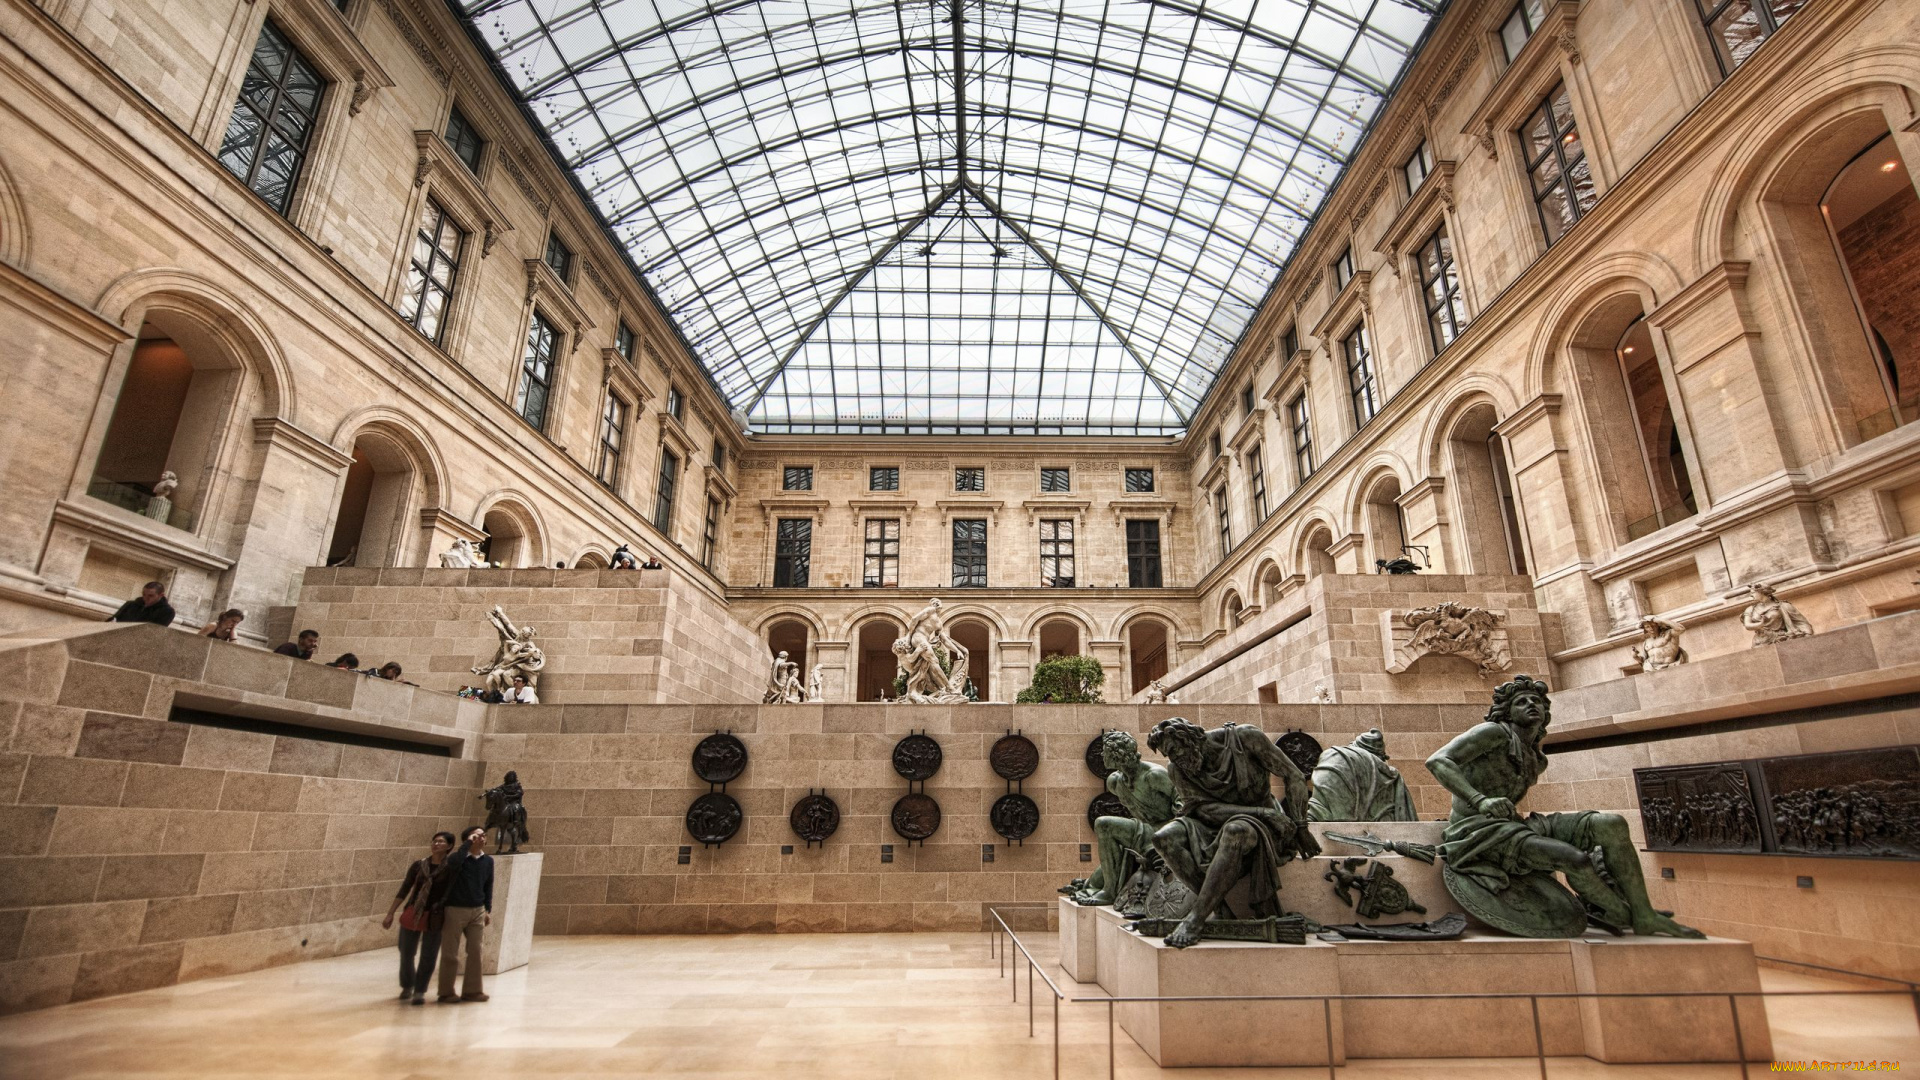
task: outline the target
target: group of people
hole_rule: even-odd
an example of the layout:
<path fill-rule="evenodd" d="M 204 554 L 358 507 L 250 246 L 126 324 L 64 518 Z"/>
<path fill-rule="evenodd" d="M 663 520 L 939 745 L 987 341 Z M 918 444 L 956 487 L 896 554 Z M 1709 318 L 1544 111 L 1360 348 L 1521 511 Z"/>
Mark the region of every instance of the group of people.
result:
<path fill-rule="evenodd" d="M 490 704 L 539 704 L 539 698 L 534 688 L 523 675 L 514 675 L 510 686 L 505 692 L 484 687 L 464 686 L 457 692 L 458 696 L 477 700 Z"/>
<path fill-rule="evenodd" d="M 148 623 L 169 627 L 177 616 L 160 581 L 150 581 L 143 586 L 140 596 L 126 602 L 107 621 L 125 623 Z M 370 677 L 416 685 L 403 678 L 404 670 L 401 664 L 391 661 L 377 667 L 361 667 L 361 661 L 353 652 L 342 654 L 324 666 L 352 671 Z M 234 643 L 238 626 L 245 620 L 245 613 L 234 607 L 225 611 L 198 632 L 200 636 Z M 307 629 L 300 631 L 295 640 L 282 643 L 272 651 L 278 654 L 309 661 L 315 660 L 320 640 L 319 631 Z"/>
<path fill-rule="evenodd" d="M 428 854 L 410 865 L 381 925 L 390 930 L 399 914 L 400 1001 L 421 1005 L 438 966 L 438 1003 L 484 1002 L 482 944 L 485 927 L 490 924 L 494 877 L 493 857 L 486 853 L 486 827 L 475 825 L 465 830 L 459 838 L 444 830 L 433 835 Z M 464 940 L 464 975 L 456 992 L 456 980 Z"/>
<path fill-rule="evenodd" d="M 639 560 L 627 544 L 623 543 L 616 547 L 609 561 L 609 569 L 642 570 L 655 570 L 664 569 L 663 565 L 650 552 L 643 561 Z"/>

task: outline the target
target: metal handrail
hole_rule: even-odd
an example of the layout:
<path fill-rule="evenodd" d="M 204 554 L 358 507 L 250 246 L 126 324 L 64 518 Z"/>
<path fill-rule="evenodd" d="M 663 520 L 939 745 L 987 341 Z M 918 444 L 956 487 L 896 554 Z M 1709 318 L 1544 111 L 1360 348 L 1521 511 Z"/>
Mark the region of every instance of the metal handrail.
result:
<path fill-rule="evenodd" d="M 1907 987 L 1909 991 L 1920 993 L 1920 982 L 1900 978 L 1863 972 L 1802 961 L 1756 954 L 1755 959 L 1762 962 L 1798 966 L 1858 978 L 1894 983 Z"/>
<path fill-rule="evenodd" d="M 1541 1080 L 1549 1080 L 1539 1010 L 1540 1000 L 1723 998 L 1728 1002 L 1741 1077 L 1750 1077 L 1738 1007 L 1739 999 L 1888 996 L 1911 996 L 1920 1024 L 1920 983 L 1810 964 L 1801 965 L 1838 973 L 1879 979 L 1907 987 L 1899 990 L 1837 990 L 1720 992 L 1716 991 L 1632 992 L 1505 992 L 1421 994 L 1196 995 L 1121 997 L 1113 995 L 1076 997 L 1063 992 L 1004 919 L 998 907 L 988 907 L 996 926 L 987 930 L 990 954 L 998 958 L 1000 978 L 1008 974 L 1009 955 L 1002 940 L 1010 941 L 1029 965 L 1029 1038 L 1036 1034 L 1034 981 L 1035 970 L 1053 995 L 1053 1076 L 1060 1078 L 1059 1004 L 1104 1003 L 1107 1007 L 1109 1080 L 1116 1075 L 1115 1004 L 1141 1004 L 1219 1002 L 1321 1002 L 1323 1010 L 1328 1077 L 1335 1077 L 1331 1013 L 1332 1002 L 1367 1001 L 1525 1000 L 1529 1002 Z M 1017 968 L 1012 983 L 1012 1001 L 1018 1002 Z M 1755 956 L 1758 961 L 1775 959 Z"/>

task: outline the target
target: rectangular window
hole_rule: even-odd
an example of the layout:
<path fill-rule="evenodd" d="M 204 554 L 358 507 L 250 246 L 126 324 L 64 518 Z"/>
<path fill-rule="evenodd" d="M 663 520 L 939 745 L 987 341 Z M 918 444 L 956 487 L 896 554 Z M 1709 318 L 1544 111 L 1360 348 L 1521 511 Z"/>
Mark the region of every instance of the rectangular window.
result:
<path fill-rule="evenodd" d="M 685 401 L 684 395 L 676 386 L 670 385 L 667 397 L 666 411 L 677 421 L 684 421 Z"/>
<path fill-rule="evenodd" d="M 1222 453 L 1221 435 L 1217 429 L 1210 435 L 1209 444 L 1211 458 L 1216 459 L 1220 457 Z"/>
<path fill-rule="evenodd" d="M 431 342 L 439 343 L 463 249 L 465 234 L 431 198 L 424 201 L 420 223 L 416 231 L 407 279 L 398 309 L 403 318 Z"/>
<path fill-rule="evenodd" d="M 899 585 L 900 523 L 899 519 L 869 519 L 866 523 L 863 574 L 863 587 L 895 587 Z"/>
<path fill-rule="evenodd" d="M 785 466 L 783 473 L 783 490 L 792 491 L 805 491 L 812 490 L 813 470 L 811 466 Z"/>
<path fill-rule="evenodd" d="M 619 396 L 610 392 L 607 396 L 603 411 L 596 476 L 602 484 L 610 490 L 615 490 L 618 477 L 628 406 Z"/>
<path fill-rule="evenodd" d="M 1366 327 L 1362 322 L 1342 343 L 1345 357 L 1356 428 L 1362 426 L 1377 413 L 1379 406 L 1378 386 L 1373 369 Z"/>
<path fill-rule="evenodd" d="M 1441 352 L 1457 337 L 1466 320 L 1459 277 L 1447 231 L 1443 223 L 1419 250 L 1418 260 L 1423 296 L 1433 349 L 1436 355 Z"/>
<path fill-rule="evenodd" d="M 985 587 L 987 583 L 987 554 L 986 521 L 982 519 L 963 519 L 952 522 L 952 582 L 955 587 Z"/>
<path fill-rule="evenodd" d="M 544 430 L 555 359 L 558 353 L 558 335 L 550 323 L 536 311 L 531 318 L 521 380 L 516 394 L 515 407 L 520 416 L 537 429 Z"/>
<path fill-rule="evenodd" d="M 546 264 L 563 282 L 570 282 L 570 276 L 573 254 L 571 250 L 561 239 L 555 231 L 550 231 L 543 259 Z"/>
<path fill-rule="evenodd" d="M 326 86 L 317 69 L 298 52 L 271 19 L 265 23 L 254 50 L 218 156 L 221 164 L 282 215 L 288 210 Z"/>
<path fill-rule="evenodd" d="M 1532 192 L 1547 244 L 1551 247 L 1597 200 L 1597 190 L 1578 134 L 1565 85 L 1556 85 L 1516 134 L 1520 142 L 1523 162 L 1529 175 Z"/>
<path fill-rule="evenodd" d="M 706 502 L 706 512 L 703 527 L 702 566 L 710 571 L 713 569 L 717 553 L 717 546 L 719 503 L 717 499 L 709 497 Z"/>
<path fill-rule="evenodd" d="M 1125 491 L 1129 493 L 1150 493 L 1154 491 L 1154 470 L 1150 468 L 1128 468 L 1125 472 Z"/>
<path fill-rule="evenodd" d="M 955 469 L 954 482 L 954 490 L 958 492 L 983 492 L 985 488 L 985 469 L 981 467 L 961 467 Z"/>
<path fill-rule="evenodd" d="M 1073 587 L 1075 583 L 1074 560 L 1074 521 L 1070 519 L 1040 521 L 1040 570 L 1042 586 Z"/>
<path fill-rule="evenodd" d="M 1344 249 L 1332 266 L 1335 282 L 1336 290 L 1341 290 L 1351 281 L 1354 275 L 1354 267 L 1351 248 Z"/>
<path fill-rule="evenodd" d="M 1313 473 L 1315 466 L 1311 428 L 1306 395 L 1303 391 L 1289 402 L 1288 409 L 1298 481 L 1303 482 Z"/>
<path fill-rule="evenodd" d="M 1300 339 L 1297 325 L 1291 325 L 1283 335 L 1282 342 L 1283 355 L 1280 363 L 1284 364 L 1300 351 Z"/>
<path fill-rule="evenodd" d="M 1731 74 L 1790 16 L 1804 6 L 1805 0 L 1696 0 L 1697 8 L 1713 44 L 1723 75 Z"/>
<path fill-rule="evenodd" d="M 715 439 L 712 445 L 711 458 L 713 468 L 718 471 L 724 471 L 726 456 L 726 446 L 721 440 Z"/>
<path fill-rule="evenodd" d="M 1062 493 L 1071 491 L 1070 476 L 1070 468 L 1041 468 L 1040 473 L 1040 492 L 1045 493 Z"/>
<path fill-rule="evenodd" d="M 663 449 L 661 459 L 653 521 L 657 529 L 670 537 L 675 493 L 680 464 L 678 456 Z"/>
<path fill-rule="evenodd" d="M 1247 464 L 1249 479 L 1249 485 L 1255 522 L 1264 521 L 1268 514 L 1266 485 L 1261 447 L 1257 445 L 1247 454 Z"/>
<path fill-rule="evenodd" d="M 475 129 L 456 105 L 450 112 L 444 138 L 448 146 L 470 171 L 477 174 L 484 143 Z"/>
<path fill-rule="evenodd" d="M 774 587 L 807 587 L 809 582 L 812 520 L 808 518 L 777 520 Z"/>
<path fill-rule="evenodd" d="M 1233 545 L 1231 530 L 1230 511 L 1227 499 L 1227 487 L 1223 485 L 1215 491 L 1214 500 L 1217 512 L 1218 537 L 1220 545 L 1220 554 L 1222 558 L 1232 551 Z"/>
<path fill-rule="evenodd" d="M 1514 61 L 1545 17 L 1545 0 L 1520 0 L 1502 25 L 1500 35 L 1506 59 L 1509 64 Z"/>
<path fill-rule="evenodd" d="M 1125 522 L 1129 583 L 1130 587 L 1162 587 L 1159 520 L 1130 520 Z"/>
<path fill-rule="evenodd" d="M 1403 165 L 1402 170 L 1407 186 L 1407 191 L 1410 196 L 1418 190 L 1433 168 L 1434 161 L 1430 145 L 1427 141 L 1423 140 Z"/>
<path fill-rule="evenodd" d="M 1250 416 L 1255 408 L 1255 398 L 1253 385 L 1249 383 L 1242 387 L 1240 394 L 1240 401 L 1243 416 Z"/>
<path fill-rule="evenodd" d="M 870 471 L 870 491 L 899 491 L 899 467 L 872 467 Z"/>
<path fill-rule="evenodd" d="M 615 344 L 616 351 L 631 365 L 635 360 L 635 334 L 625 322 L 621 322 L 617 325 Z"/>

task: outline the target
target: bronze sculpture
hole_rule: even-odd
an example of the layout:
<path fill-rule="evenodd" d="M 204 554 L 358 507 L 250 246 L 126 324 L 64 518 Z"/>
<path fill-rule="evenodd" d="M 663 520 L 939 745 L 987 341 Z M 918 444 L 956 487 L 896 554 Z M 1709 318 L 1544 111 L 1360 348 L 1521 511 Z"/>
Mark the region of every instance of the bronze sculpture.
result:
<path fill-rule="evenodd" d="M 486 791 L 482 797 L 489 813 L 484 827 L 495 831 L 495 849 L 502 855 L 517 854 L 519 843 L 530 842 L 526 813 L 523 803 L 524 789 L 517 779 L 517 773 L 511 770 L 506 773 L 502 784 Z"/>
<path fill-rule="evenodd" d="M 1109 731 L 1100 740 L 1102 757 L 1109 770 L 1106 782 L 1108 793 L 1118 800 L 1128 816 L 1100 816 L 1093 823 L 1100 864 L 1083 888 L 1068 895 L 1077 904 L 1096 906 L 1114 904 L 1123 887 L 1152 855 L 1154 833 L 1174 816 L 1174 791 L 1171 777 L 1165 767 L 1141 761 L 1135 737 L 1125 731 Z"/>
<path fill-rule="evenodd" d="M 1307 813 L 1309 821 L 1417 821 L 1411 796 L 1399 771 L 1389 764 L 1382 732 L 1376 727 L 1356 738 L 1351 745 L 1329 747 L 1321 753 L 1312 771 L 1313 786 Z"/>

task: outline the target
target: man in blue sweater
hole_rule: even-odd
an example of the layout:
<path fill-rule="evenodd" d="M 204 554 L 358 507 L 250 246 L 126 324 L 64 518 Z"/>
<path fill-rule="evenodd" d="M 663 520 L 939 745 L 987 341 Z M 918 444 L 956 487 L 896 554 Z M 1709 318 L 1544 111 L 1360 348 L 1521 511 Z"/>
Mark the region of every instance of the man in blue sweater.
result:
<path fill-rule="evenodd" d="M 448 858 L 441 873 L 447 875 L 448 883 L 442 903 L 441 951 L 437 1001 L 441 1003 L 489 1000 L 482 987 L 482 936 L 490 918 L 494 873 L 493 858 L 485 853 L 486 831 L 483 826 L 472 826 L 463 835 L 465 847 Z M 460 995 L 455 995 L 455 970 L 462 936 L 465 940 L 465 973 Z"/>

